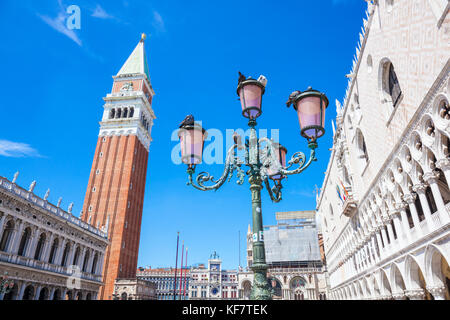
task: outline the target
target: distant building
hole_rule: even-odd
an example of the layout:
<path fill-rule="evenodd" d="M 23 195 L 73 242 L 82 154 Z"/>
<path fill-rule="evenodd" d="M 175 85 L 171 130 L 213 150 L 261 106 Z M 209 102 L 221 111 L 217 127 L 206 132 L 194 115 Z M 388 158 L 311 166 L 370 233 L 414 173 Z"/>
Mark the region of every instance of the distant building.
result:
<path fill-rule="evenodd" d="M 155 269 L 147 268 L 149 269 L 139 268 L 137 271 L 137 278 L 139 279 L 148 281 L 154 283 L 156 287 L 157 300 L 174 300 L 175 268 L 159 268 Z M 176 269 L 177 272 L 176 277 L 176 299 L 187 300 L 189 293 L 190 269 L 183 267 L 182 274 L 180 268 Z M 181 296 L 180 293 L 180 278 L 182 275 L 181 286 Z"/>
<path fill-rule="evenodd" d="M 191 278 L 189 282 L 189 300 L 238 300 L 238 274 L 237 270 L 222 270 L 222 261 L 216 253 L 214 252 L 208 261 L 208 269 L 201 265 L 200 267 L 191 269 Z"/>
<path fill-rule="evenodd" d="M 49 190 L 42 199 L 32 192 L 37 183 L 33 182 L 28 190 L 21 187 L 15 183 L 18 173 L 11 183 L 7 178 L 0 177 L 0 276 L 7 274 L 8 278 L 14 281 L 14 286 L 8 294 L 0 294 L 0 300 L 95 300 L 102 285 L 102 267 L 105 253 L 108 242 L 106 233 L 80 220 L 71 213 L 71 204 L 68 211 L 63 210 L 60 206 L 61 199 L 56 206 L 47 201 Z"/>
<path fill-rule="evenodd" d="M 113 296 L 113 300 L 157 300 L 157 293 L 156 284 L 151 282 L 134 278 L 129 279 L 116 279 L 115 284 Z"/>
<path fill-rule="evenodd" d="M 264 236 L 266 259 L 268 266 L 268 279 L 274 291 L 273 299 L 292 300 L 326 300 L 327 292 L 326 268 L 324 264 L 319 245 L 319 238 L 314 211 L 296 211 L 294 212 L 282 212 L 276 213 L 277 225 L 264 227 Z M 248 266 L 247 271 L 240 271 L 238 276 L 239 290 L 239 298 L 244 299 L 249 299 L 253 280 L 253 272 L 249 269 L 252 264 L 252 236 L 250 227 L 247 236 L 247 258 Z"/>

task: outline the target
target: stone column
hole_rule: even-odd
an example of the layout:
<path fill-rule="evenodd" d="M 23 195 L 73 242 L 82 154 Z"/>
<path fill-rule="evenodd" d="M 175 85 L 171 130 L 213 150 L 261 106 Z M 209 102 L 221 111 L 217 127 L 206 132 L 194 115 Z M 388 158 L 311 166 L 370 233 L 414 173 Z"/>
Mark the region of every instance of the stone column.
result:
<path fill-rule="evenodd" d="M 425 221 L 426 219 L 429 224 L 431 220 L 431 211 L 425 194 L 426 186 L 425 184 L 421 183 L 413 186 L 413 190 L 418 194 L 423 211 L 425 217 Z"/>
<path fill-rule="evenodd" d="M 387 228 L 389 237 L 391 248 L 394 248 L 395 246 L 395 239 L 391 222 L 393 220 L 388 219 L 385 221 Z"/>
<path fill-rule="evenodd" d="M 47 241 L 42 254 L 42 261 L 47 263 L 49 259 L 50 254 L 52 245 L 53 245 L 53 241 L 55 236 L 54 234 L 51 234 L 49 239 Z"/>
<path fill-rule="evenodd" d="M 26 282 L 22 282 L 22 284 L 20 288 L 17 296 L 17 300 L 22 300 L 23 298 L 24 293 L 26 286 L 27 288 L 27 284 Z"/>
<path fill-rule="evenodd" d="M 425 296 L 424 290 L 419 288 L 417 289 L 409 290 L 405 291 L 406 296 L 411 300 L 424 300 Z"/>
<path fill-rule="evenodd" d="M 80 260 L 78 262 L 78 267 L 80 268 L 80 272 L 83 272 L 83 267 L 85 256 L 87 252 L 87 248 L 85 247 L 83 247 L 82 251 L 81 249 Z"/>
<path fill-rule="evenodd" d="M 66 295 L 68 290 L 67 288 L 63 288 L 61 292 L 61 300 L 66 300 Z"/>
<path fill-rule="evenodd" d="M 71 246 L 68 254 L 67 263 L 67 267 L 73 265 L 73 261 L 75 252 L 76 243 L 70 241 Z"/>
<path fill-rule="evenodd" d="M 445 225 L 449 220 L 449 216 L 446 209 L 437 181 L 438 181 L 439 177 L 437 174 L 431 173 L 428 173 L 424 174 L 424 180 L 430 185 L 437 208 L 440 214 L 441 219 L 443 219 L 442 224 Z"/>
<path fill-rule="evenodd" d="M 40 233 L 38 228 L 37 228 L 33 230 L 32 229 L 32 234 L 29 243 L 26 248 L 26 252 L 24 256 L 31 258 L 34 258 L 34 256 L 36 248 Z"/>
<path fill-rule="evenodd" d="M 387 251 L 388 242 L 387 239 L 387 235 L 386 230 L 383 225 L 381 226 L 380 227 L 381 235 L 384 245 L 384 252 L 385 254 L 389 253 Z"/>
<path fill-rule="evenodd" d="M 4 227 L 7 215 L 5 214 L 7 213 L 3 214 L 0 218 L 0 239 L 2 238 L 3 232 Z"/>
<path fill-rule="evenodd" d="M 42 289 L 42 286 L 40 285 L 38 285 L 35 291 L 35 294 L 33 300 L 39 300 L 40 293 Z"/>
<path fill-rule="evenodd" d="M 97 269 L 95 274 L 98 275 L 102 275 L 104 260 L 104 254 L 100 254 L 99 257 L 99 259 L 97 265 Z"/>
<path fill-rule="evenodd" d="M 407 195 L 404 195 L 404 200 L 408 203 L 413 221 L 415 230 L 417 230 L 417 231 L 420 235 L 422 232 L 420 228 L 420 223 L 418 214 L 417 210 L 415 206 L 415 201 L 416 195 L 409 194 L 405 194 Z"/>
<path fill-rule="evenodd" d="M 19 220 L 17 222 L 16 220 L 15 230 L 12 236 L 11 237 L 10 242 L 6 251 L 8 251 L 16 255 L 18 252 L 22 235 L 25 225 L 25 223 Z M 18 226 L 16 225 L 19 224 Z"/>
<path fill-rule="evenodd" d="M 407 239 L 410 239 L 410 230 L 408 218 L 405 209 L 407 205 L 406 203 L 402 203 L 399 207 L 399 209 L 401 217 L 402 222 L 403 232 L 406 236 Z"/>
<path fill-rule="evenodd" d="M 366 253 L 367 257 L 367 267 L 368 267 L 374 263 L 374 259 L 372 255 L 371 256 L 370 243 L 368 240 L 365 246 Z"/>
<path fill-rule="evenodd" d="M 357 273 L 360 267 L 359 251 L 357 250 L 354 252 L 354 256 L 356 264 L 356 271 Z"/>
<path fill-rule="evenodd" d="M 52 287 L 49 294 L 48 300 L 53 300 L 54 298 L 54 296 L 56 289 L 55 287 Z"/>
<path fill-rule="evenodd" d="M 376 248 L 376 236 L 374 231 L 371 238 L 372 246 L 372 255 L 374 259 L 374 263 L 372 264 L 376 264 L 379 260 L 379 256 L 377 255 Z"/>
<path fill-rule="evenodd" d="M 447 183 L 450 184 L 450 159 L 444 158 L 437 160 L 436 162 L 436 166 L 442 170 L 445 176 Z"/>
<path fill-rule="evenodd" d="M 367 268 L 367 254 L 365 248 L 365 244 L 362 244 L 361 247 L 360 251 L 361 253 L 362 267 L 364 271 L 364 268 Z"/>
<path fill-rule="evenodd" d="M 381 232 L 380 228 L 377 228 L 375 232 L 376 237 L 375 237 L 378 249 L 379 254 L 378 259 L 379 260 L 381 260 L 382 252 L 382 244 L 380 230 Z"/>
<path fill-rule="evenodd" d="M 87 268 L 86 272 L 89 273 L 91 273 L 92 269 L 93 261 L 95 256 L 95 252 L 92 250 L 90 250 L 90 254 Z"/>
<path fill-rule="evenodd" d="M 68 240 L 67 239 L 63 239 L 63 240 L 59 242 L 59 245 L 57 249 L 56 256 L 57 254 L 54 264 L 57 265 L 61 265 L 62 263 L 62 258 L 65 247 L 66 244 Z"/>

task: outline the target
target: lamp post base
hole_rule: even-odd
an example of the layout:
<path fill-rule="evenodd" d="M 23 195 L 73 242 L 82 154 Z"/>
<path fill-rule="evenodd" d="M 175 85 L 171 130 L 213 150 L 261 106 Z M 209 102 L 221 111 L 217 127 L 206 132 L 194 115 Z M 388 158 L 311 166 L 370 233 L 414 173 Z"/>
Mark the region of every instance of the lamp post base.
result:
<path fill-rule="evenodd" d="M 267 265 L 254 265 L 251 267 L 254 273 L 254 279 L 250 297 L 251 300 L 272 300 L 272 288 L 270 288 L 267 279 L 266 270 L 267 272 Z"/>

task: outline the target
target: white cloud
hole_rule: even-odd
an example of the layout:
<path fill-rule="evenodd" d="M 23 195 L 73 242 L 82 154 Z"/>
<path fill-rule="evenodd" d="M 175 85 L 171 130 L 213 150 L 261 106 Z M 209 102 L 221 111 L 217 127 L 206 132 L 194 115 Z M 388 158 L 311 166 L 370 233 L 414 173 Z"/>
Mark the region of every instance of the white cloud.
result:
<path fill-rule="evenodd" d="M 164 32 L 166 31 L 164 22 L 161 15 L 156 11 L 153 11 L 153 20 L 152 24 L 154 28 L 155 28 L 157 32 Z"/>
<path fill-rule="evenodd" d="M 41 156 L 37 150 L 33 148 L 28 144 L 23 143 L 19 143 L 6 140 L 0 140 L 0 156 L 19 158 L 22 157 L 41 157 Z"/>
<path fill-rule="evenodd" d="M 56 18 L 52 18 L 38 14 L 39 17 L 52 28 L 57 31 L 63 34 L 75 42 L 80 46 L 82 46 L 82 42 L 81 41 L 73 30 L 68 29 L 66 23 L 67 16 L 65 12 L 61 10 Z"/>
<path fill-rule="evenodd" d="M 106 12 L 98 3 L 97 6 L 91 16 L 96 18 L 105 19 L 113 19 L 114 17 Z"/>

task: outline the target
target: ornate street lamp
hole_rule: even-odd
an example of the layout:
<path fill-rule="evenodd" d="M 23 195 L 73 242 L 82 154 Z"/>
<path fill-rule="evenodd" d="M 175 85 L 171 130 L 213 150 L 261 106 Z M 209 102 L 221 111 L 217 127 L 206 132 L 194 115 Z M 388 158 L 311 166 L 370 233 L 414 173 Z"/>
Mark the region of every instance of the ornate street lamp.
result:
<path fill-rule="evenodd" d="M 7 273 L 5 273 L 5 275 L 1 277 L 0 278 L 0 294 L 7 294 L 12 290 L 14 286 L 14 282 L 13 280 L 8 278 Z"/>
<path fill-rule="evenodd" d="M 204 140 L 206 140 L 207 136 L 206 130 L 202 128 L 199 124 L 195 123 L 190 123 L 188 124 L 183 124 L 180 128 L 178 135 L 180 140 L 181 148 L 182 162 L 188 165 L 189 168 L 195 169 L 195 165 L 202 163 L 202 156 L 204 144 Z"/>
<path fill-rule="evenodd" d="M 258 80 L 248 79 L 241 75 L 238 86 L 237 91 L 241 104 L 243 116 L 249 119 L 250 135 L 243 146 L 240 135 L 234 134 L 234 145 L 227 151 L 225 167 L 221 177 L 216 180 L 207 172 L 200 172 L 194 180 L 193 176 L 195 172 L 196 165 L 201 163 L 204 143 L 208 133 L 196 122 L 192 116 L 188 116 L 182 123 L 178 134 L 180 138 L 182 162 L 188 165 L 188 184 L 199 190 L 205 191 L 218 189 L 233 176 L 235 170 L 237 174 L 238 184 L 243 185 L 245 176 L 248 175 L 252 197 L 253 237 L 253 261 L 254 281 L 250 298 L 254 300 L 266 300 L 272 298 L 272 292 L 267 277 L 267 267 L 265 256 L 261 202 L 261 191 L 264 183 L 272 201 L 277 202 L 282 201 L 282 180 L 289 175 L 299 174 L 307 168 L 313 161 L 317 161 L 314 150 L 318 147 L 317 140 L 325 134 L 324 126 L 325 110 L 329 104 L 325 94 L 310 88 L 303 92 L 295 91 L 290 95 L 287 106 L 293 104 L 298 115 L 302 136 L 307 139 L 310 150 L 310 157 L 308 161 L 302 152 L 295 152 L 286 165 L 286 148 L 267 138 L 257 138 L 256 127 L 256 120 L 262 113 L 262 98 L 267 80 L 262 75 Z M 237 150 L 245 150 L 245 158 L 243 162 L 237 155 Z M 245 173 L 242 167 L 243 163 L 249 168 Z M 295 169 L 288 170 L 294 165 L 299 166 Z M 270 180 L 274 181 L 274 186 L 270 187 Z"/>

